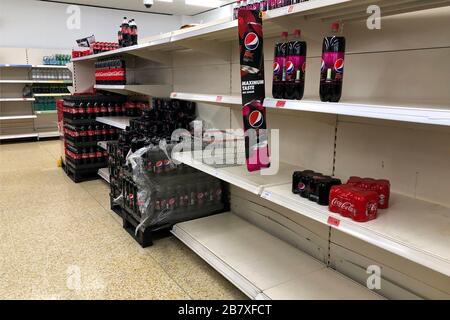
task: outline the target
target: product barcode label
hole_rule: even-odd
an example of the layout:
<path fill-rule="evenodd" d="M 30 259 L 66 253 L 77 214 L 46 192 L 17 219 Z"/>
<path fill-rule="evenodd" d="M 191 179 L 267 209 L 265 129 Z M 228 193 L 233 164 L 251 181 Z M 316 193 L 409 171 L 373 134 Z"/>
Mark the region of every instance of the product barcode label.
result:
<path fill-rule="evenodd" d="M 340 220 L 336 218 L 329 216 L 328 219 L 327 223 L 332 226 L 339 227 L 340 224 Z"/>

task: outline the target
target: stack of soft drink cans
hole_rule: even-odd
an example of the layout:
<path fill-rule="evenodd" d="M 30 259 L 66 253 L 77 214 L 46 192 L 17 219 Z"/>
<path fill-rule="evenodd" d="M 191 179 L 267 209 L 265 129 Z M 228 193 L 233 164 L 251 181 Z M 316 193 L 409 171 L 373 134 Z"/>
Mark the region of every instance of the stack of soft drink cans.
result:
<path fill-rule="evenodd" d="M 324 206 L 328 206 L 330 211 L 352 219 L 358 222 L 366 222 L 377 218 L 379 209 L 386 209 L 389 207 L 390 195 L 390 182 L 387 180 L 378 180 L 370 178 L 351 177 L 346 184 L 341 184 L 341 180 L 330 176 L 325 176 L 319 173 L 309 170 L 294 172 L 293 177 L 293 181 L 292 192 L 317 203 Z"/>
<path fill-rule="evenodd" d="M 127 81 L 126 78 L 126 65 L 124 60 L 119 57 L 112 58 L 104 59 L 100 60 L 95 63 L 95 78 L 96 84 L 103 85 L 126 85 Z"/>

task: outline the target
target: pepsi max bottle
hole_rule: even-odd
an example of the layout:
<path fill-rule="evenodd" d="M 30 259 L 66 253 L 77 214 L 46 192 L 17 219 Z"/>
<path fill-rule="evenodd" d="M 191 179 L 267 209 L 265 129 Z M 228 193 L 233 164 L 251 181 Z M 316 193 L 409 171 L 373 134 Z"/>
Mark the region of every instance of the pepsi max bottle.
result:
<path fill-rule="evenodd" d="M 273 98 L 278 99 L 283 99 L 285 95 L 285 74 L 287 46 L 288 33 L 283 31 L 282 36 L 282 41 L 276 44 L 274 53 L 273 74 L 273 81 L 272 92 Z"/>
<path fill-rule="evenodd" d="M 294 40 L 289 42 L 287 48 L 285 94 L 285 99 L 302 100 L 304 93 L 305 80 L 306 60 L 307 46 L 306 42 L 300 40 L 301 31 L 297 29 L 298 30 L 294 30 Z"/>
<path fill-rule="evenodd" d="M 344 71 L 345 47 L 345 38 L 337 36 L 324 37 L 323 46 L 320 85 L 320 97 L 322 102 L 339 102 L 342 94 L 343 77 Z M 332 31 L 337 34 L 339 30 L 339 23 L 332 23 Z"/>

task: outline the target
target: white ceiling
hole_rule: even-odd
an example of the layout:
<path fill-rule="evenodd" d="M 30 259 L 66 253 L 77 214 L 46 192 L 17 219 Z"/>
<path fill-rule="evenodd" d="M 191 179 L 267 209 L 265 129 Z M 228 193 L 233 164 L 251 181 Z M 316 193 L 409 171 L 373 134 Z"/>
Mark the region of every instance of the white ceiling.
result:
<path fill-rule="evenodd" d="M 185 0 L 175 0 L 171 3 L 154 0 L 154 4 L 151 9 L 147 9 L 143 4 L 143 0 L 61 0 L 56 1 L 59 2 L 84 5 L 104 7 L 119 9 L 140 11 L 158 13 L 165 13 L 177 15 L 192 15 L 200 13 L 210 9 L 211 8 L 196 6 L 189 6 L 185 5 Z M 220 0 L 224 5 L 235 1 L 232 0 Z M 208 2 L 208 0 L 203 0 L 203 2 Z"/>

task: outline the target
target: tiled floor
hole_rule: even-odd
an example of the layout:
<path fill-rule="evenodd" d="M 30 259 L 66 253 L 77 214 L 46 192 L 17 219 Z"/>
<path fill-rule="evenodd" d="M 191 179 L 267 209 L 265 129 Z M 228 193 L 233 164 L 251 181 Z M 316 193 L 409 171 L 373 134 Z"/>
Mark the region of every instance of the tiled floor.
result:
<path fill-rule="evenodd" d="M 58 141 L 0 145 L 0 299 L 245 299 L 244 295 L 175 238 L 168 238 L 157 241 L 153 247 L 142 249 L 122 228 L 120 218 L 109 210 L 108 187 L 102 180 L 75 184 L 56 165 L 61 149 Z"/>

